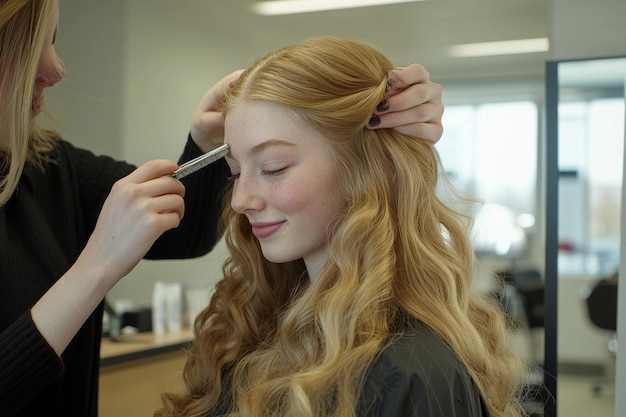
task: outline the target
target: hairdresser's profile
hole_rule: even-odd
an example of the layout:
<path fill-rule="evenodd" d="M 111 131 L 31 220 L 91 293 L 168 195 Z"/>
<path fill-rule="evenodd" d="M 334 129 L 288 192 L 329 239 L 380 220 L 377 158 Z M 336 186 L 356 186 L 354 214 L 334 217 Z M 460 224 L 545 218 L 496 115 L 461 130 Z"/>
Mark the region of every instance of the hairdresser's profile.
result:
<path fill-rule="evenodd" d="M 179 259 L 196 257 L 208 253 L 219 238 L 217 227 L 222 205 L 220 197 L 230 174 L 227 164 L 221 160 L 179 181 L 170 175 L 183 163 L 223 144 L 223 118 L 220 110 L 224 94 L 235 82 L 241 72 L 234 72 L 217 83 L 203 97 L 194 115 L 187 141 L 181 141 L 182 154 L 178 163 L 167 160 L 150 161 L 138 167 L 75 147 L 56 133 L 38 126 L 38 116 L 44 108 L 46 90 L 62 80 L 66 69 L 55 51 L 59 9 L 57 0 L 1 0 L 0 5 L 0 411 L 1 416 L 48 416 L 81 417 L 97 415 L 99 356 L 104 295 L 142 259 Z M 430 82 L 424 69 L 412 65 L 398 74 L 407 80 L 406 90 L 389 100 L 389 109 L 373 117 L 373 124 L 407 129 L 426 140 L 437 141 L 441 135 L 440 123 L 442 111 L 440 86 Z"/>

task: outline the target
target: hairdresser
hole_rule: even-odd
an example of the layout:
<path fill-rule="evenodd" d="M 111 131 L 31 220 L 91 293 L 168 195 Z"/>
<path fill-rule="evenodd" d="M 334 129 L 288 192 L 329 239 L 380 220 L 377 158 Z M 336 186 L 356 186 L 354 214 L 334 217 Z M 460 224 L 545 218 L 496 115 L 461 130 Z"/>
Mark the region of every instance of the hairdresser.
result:
<path fill-rule="evenodd" d="M 63 79 L 64 67 L 54 48 L 59 11 L 57 0 L 1 0 L 0 5 L 0 408 L 2 416 L 96 416 L 99 358 L 102 318 L 102 301 L 107 292 L 142 259 L 177 259 L 197 257 L 209 252 L 219 238 L 217 226 L 221 203 L 219 196 L 229 173 L 227 165 L 221 161 L 180 181 L 170 175 L 179 165 L 173 161 L 155 160 L 138 167 L 74 147 L 56 133 L 37 127 L 37 116 L 42 110 L 45 90 Z M 428 74 L 421 66 L 412 65 L 391 75 L 395 87 L 402 91 L 379 106 L 380 114 L 372 115 L 371 128 L 393 127 L 425 140 L 436 141 L 441 137 L 441 86 L 430 82 Z M 223 119 L 220 110 L 224 94 L 236 81 L 240 73 L 236 71 L 219 82 L 206 93 L 193 117 L 191 131 L 179 162 L 184 162 L 216 147 L 223 142 Z"/>

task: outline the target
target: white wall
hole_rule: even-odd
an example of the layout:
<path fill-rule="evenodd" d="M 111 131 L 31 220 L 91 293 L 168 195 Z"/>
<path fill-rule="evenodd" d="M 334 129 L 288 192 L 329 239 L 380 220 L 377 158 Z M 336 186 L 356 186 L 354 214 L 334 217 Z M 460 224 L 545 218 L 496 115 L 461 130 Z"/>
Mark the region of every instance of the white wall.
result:
<path fill-rule="evenodd" d="M 192 115 L 204 92 L 222 77 L 247 63 L 246 57 L 237 56 L 237 48 L 228 41 L 211 32 L 193 7 L 181 7 L 177 2 L 165 1 L 135 0 L 127 3 L 127 33 L 124 58 L 125 68 L 125 104 L 127 121 L 124 127 L 123 158 L 138 164 L 151 159 L 164 158 L 177 159 L 186 141 Z M 110 292 L 111 299 L 130 297 L 138 304 L 150 304 L 152 283 L 157 280 L 182 282 L 192 285 L 207 285 L 212 287 L 221 274 L 221 266 L 226 255 L 225 247 L 221 242 L 209 255 L 198 259 L 181 261 L 144 261 Z"/>
<path fill-rule="evenodd" d="M 141 0 L 127 1 L 61 0 L 57 50 L 67 67 L 66 78 L 50 93 L 50 100 L 64 137 L 80 147 L 138 164 L 154 158 L 177 159 L 185 143 L 192 114 L 204 91 L 225 75 L 247 63 L 247 57 L 231 57 L 236 48 L 203 28 L 201 19 L 194 15 L 194 9 L 177 7 L 175 2 Z M 152 283 L 157 280 L 182 282 L 191 285 L 212 285 L 218 279 L 225 254 L 224 246 L 220 243 L 210 255 L 191 261 L 144 261 L 112 290 L 108 296 L 109 300 L 130 299 L 138 306 L 150 305 Z"/>
<path fill-rule="evenodd" d="M 124 63 L 124 47 L 126 35 L 126 25 L 125 2 L 121 0 L 95 1 L 90 0 L 62 0 L 60 4 L 60 15 L 56 46 L 57 51 L 66 65 L 66 78 L 52 90 L 49 98 L 55 114 L 61 121 L 61 130 L 65 138 L 95 153 L 121 157 L 124 138 L 123 123 L 125 118 Z"/>
<path fill-rule="evenodd" d="M 624 22 L 626 15 L 626 3 L 622 0 L 549 0 L 549 21 L 550 55 L 551 59 L 568 59 L 613 56 L 620 56 L 626 54 L 626 26 Z"/>

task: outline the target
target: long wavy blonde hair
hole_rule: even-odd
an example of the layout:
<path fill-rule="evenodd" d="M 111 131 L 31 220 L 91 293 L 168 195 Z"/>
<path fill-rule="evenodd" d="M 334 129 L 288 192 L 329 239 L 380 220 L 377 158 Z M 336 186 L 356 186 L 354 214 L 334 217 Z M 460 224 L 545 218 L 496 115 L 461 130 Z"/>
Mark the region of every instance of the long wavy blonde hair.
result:
<path fill-rule="evenodd" d="M 472 291 L 473 255 L 464 218 L 445 205 L 435 193 L 439 175 L 439 160 L 432 145 L 389 129 L 372 131 L 364 128 L 374 109 L 385 93 L 387 72 L 393 67 L 387 58 L 375 49 L 361 42 L 326 37 L 312 39 L 267 55 L 246 71 L 228 97 L 226 112 L 242 99 L 265 100 L 290 107 L 295 115 L 323 133 L 332 145 L 341 191 L 347 207 L 329 234 L 330 255 L 318 279 L 310 283 L 302 260 L 277 265 L 266 261 L 245 217 L 225 207 L 226 241 L 231 254 L 223 269 L 224 275 L 209 305 L 195 320 L 195 338 L 184 372 L 186 392 L 180 395 L 165 394 L 159 416 L 205 416 L 220 407 L 235 416 L 355 416 L 362 382 L 368 367 L 392 335 L 389 330 L 400 314 L 412 316 L 428 325 L 455 351 L 472 375 L 493 417 L 512 417 L 522 414 L 517 395 L 520 379 L 520 363 L 508 344 L 501 311 Z"/>
<path fill-rule="evenodd" d="M 47 131 L 35 126 L 31 114 L 33 91 L 39 62 L 43 47 L 53 20 L 55 3 L 51 0 L 3 0 L 0 4 L 0 94 L 2 105 L 0 109 L 0 123 L 8 136 L 8 148 L 0 148 L 0 208 L 8 201 L 17 187 L 25 164 L 29 162 L 39 166 L 49 158 L 49 153 L 60 136 L 56 133 Z"/>

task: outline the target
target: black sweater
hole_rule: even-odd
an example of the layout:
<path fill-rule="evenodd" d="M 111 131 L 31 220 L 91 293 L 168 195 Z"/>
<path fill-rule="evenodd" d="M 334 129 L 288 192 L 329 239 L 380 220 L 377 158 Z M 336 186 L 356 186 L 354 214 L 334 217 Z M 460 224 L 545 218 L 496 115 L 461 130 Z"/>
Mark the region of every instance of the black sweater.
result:
<path fill-rule="evenodd" d="M 53 162 L 47 164 L 43 170 L 27 165 L 14 195 L 0 210 L 0 416 L 44 416 L 85 417 L 97 415 L 99 355 L 102 326 L 102 304 L 91 315 L 59 359 L 36 328 L 30 316 L 30 309 L 37 301 L 72 265 L 82 250 L 92 232 L 103 204 L 114 182 L 133 171 L 134 166 L 76 148 L 62 140 L 56 150 Z M 164 233 L 145 257 L 151 259 L 178 259 L 196 257 L 208 253 L 218 239 L 218 220 L 222 205 L 221 196 L 229 170 L 224 160 L 182 180 L 186 187 L 185 215 L 179 227 Z M 187 161 L 200 154 L 200 150 L 189 139 L 179 162 Z"/>

